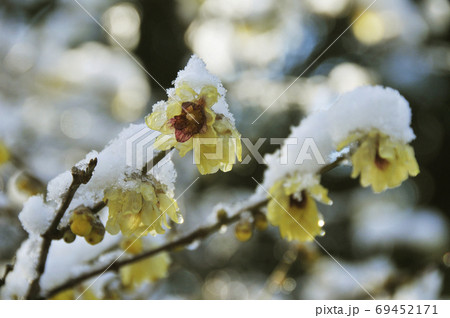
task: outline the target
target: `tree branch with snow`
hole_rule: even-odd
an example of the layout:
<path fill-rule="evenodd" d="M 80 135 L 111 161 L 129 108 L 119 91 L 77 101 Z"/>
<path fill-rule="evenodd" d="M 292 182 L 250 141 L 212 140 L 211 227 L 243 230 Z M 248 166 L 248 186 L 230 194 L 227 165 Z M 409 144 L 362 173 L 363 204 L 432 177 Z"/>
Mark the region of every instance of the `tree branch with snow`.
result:
<path fill-rule="evenodd" d="M 399 186 L 406 179 L 420 172 L 410 143 L 415 137 L 410 127 L 411 113 L 407 102 L 396 90 L 380 87 L 362 87 L 345 94 L 332 106 L 307 116 L 298 126 L 292 128 L 289 138 L 297 140 L 296 146 L 287 141 L 276 152 L 265 157 L 267 165 L 263 180 L 248 201 L 217 212 L 217 222 L 208 226 L 202 225 L 191 233 L 172 240 L 167 238 L 174 223 L 180 224 L 184 222 L 175 194 L 177 172 L 171 157 L 176 150 L 182 158 L 192 150 L 196 169 L 202 175 L 230 171 L 242 156 L 241 136 L 236 128 L 234 118 L 228 108 L 225 89 L 218 78 L 207 71 L 206 65 L 194 55 L 183 70 L 179 72 L 173 87 L 167 91 L 168 100 L 157 102 L 143 124 L 132 125 L 125 129 L 99 153 L 93 151 L 69 172 L 59 175 L 50 182 L 45 196 L 33 196 L 26 202 L 20 215 L 20 219 L 29 236 L 17 252 L 15 268 L 9 274 L 1 291 L 4 298 L 74 297 L 74 289 L 105 273 L 114 271 L 124 286 L 135 287 L 144 281 L 154 281 L 167 275 L 170 262 L 169 253 L 206 238 L 226 225 L 237 223 L 235 229 L 236 238 L 242 241 L 250 240 L 254 229 L 265 230 L 269 224 L 278 228 L 281 237 L 289 241 L 308 242 L 323 234 L 324 220 L 316 203 L 332 204 L 328 191 L 321 182 L 322 175 L 342 164 L 353 165 L 352 178 L 359 177 L 362 187 L 371 186 L 375 193 Z M 151 147 L 153 153 L 150 167 L 144 159 L 131 166 L 126 157 L 127 142 L 143 133 L 155 134 Z M 310 145 L 316 161 L 300 147 L 305 144 Z M 57 257 L 74 253 L 62 260 Z M 79 297 L 86 295 L 86 288 Z"/>

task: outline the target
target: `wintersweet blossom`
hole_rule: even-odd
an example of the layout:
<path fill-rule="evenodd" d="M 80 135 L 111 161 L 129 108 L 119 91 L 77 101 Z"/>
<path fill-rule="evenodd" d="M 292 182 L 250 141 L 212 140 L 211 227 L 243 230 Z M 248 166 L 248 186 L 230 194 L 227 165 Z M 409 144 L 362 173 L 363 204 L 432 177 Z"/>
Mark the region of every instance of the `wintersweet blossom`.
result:
<path fill-rule="evenodd" d="M 117 234 L 120 230 L 123 235 L 128 236 L 133 234 L 140 235 L 144 235 L 150 233 L 153 235 L 165 233 L 163 225 L 170 230 L 170 227 L 167 221 L 167 215 L 174 222 L 179 223 L 183 222 L 178 206 L 171 193 L 161 184 L 143 176 L 142 180 L 129 182 L 127 188 L 117 188 L 113 187 L 105 191 L 104 199 L 109 209 L 109 214 L 105 229 L 111 234 Z"/>
<path fill-rule="evenodd" d="M 353 165 L 352 178 L 357 178 L 360 174 L 360 182 L 363 187 L 372 186 L 373 191 L 378 193 L 390 188 L 394 188 L 398 186 L 410 176 L 416 176 L 419 172 L 419 168 L 415 157 L 413 148 L 409 145 L 403 142 L 395 140 L 389 136 L 376 130 L 373 130 L 368 133 L 354 133 L 347 139 L 340 144 L 338 148 L 341 149 L 352 143 L 358 142 L 359 144 L 356 150 L 351 156 L 351 160 Z"/>
<path fill-rule="evenodd" d="M 318 210 L 315 200 L 328 204 L 332 204 L 327 195 L 327 189 L 320 185 L 318 177 L 306 176 L 312 182 L 304 183 L 301 176 L 295 175 L 277 181 L 270 189 L 270 193 L 267 216 L 270 223 L 275 226 L 279 227 L 281 237 L 290 241 L 295 240 L 302 242 L 305 241 L 311 241 L 316 236 L 322 234 L 322 227 L 324 223 Z"/>
<path fill-rule="evenodd" d="M 205 174 L 215 173 L 219 170 L 226 172 L 230 171 L 236 161 L 236 157 L 240 162 L 242 159 L 242 147 L 239 133 L 227 118 L 221 114 L 217 114 L 216 119 L 212 127 L 217 136 L 213 140 L 200 139 L 194 140 L 195 147 L 194 148 L 194 160 L 200 173 Z"/>
<path fill-rule="evenodd" d="M 163 134 L 157 138 L 160 140 L 164 138 L 164 142 L 159 143 L 163 151 L 175 146 L 180 151 L 180 155 L 184 156 L 188 151 L 192 150 L 193 145 L 192 141 L 192 137 L 204 136 L 205 137 L 216 137 L 212 125 L 215 120 L 215 114 L 211 107 L 217 102 L 219 95 L 216 88 L 212 86 L 204 86 L 198 94 L 186 82 L 175 89 L 175 94 L 169 97 L 166 107 L 159 107 L 152 112 L 146 119 L 146 123 L 150 128 L 161 132 Z"/>
<path fill-rule="evenodd" d="M 163 252 L 156 255 L 137 262 L 126 266 L 120 269 L 120 275 L 123 285 L 128 288 L 136 287 L 146 281 L 152 282 L 167 276 L 169 267 L 171 262 L 170 258 L 167 252 Z M 133 236 L 129 238 L 125 239 L 121 242 L 120 247 L 128 254 L 132 255 L 141 253 L 144 247 L 150 247 L 148 242 L 140 238 L 136 240 Z"/>
<path fill-rule="evenodd" d="M 166 150 L 174 147 L 179 150 L 181 158 L 197 146 L 196 158 L 195 162 L 201 174 L 216 173 L 219 169 L 225 172 L 231 170 L 237 158 L 241 161 L 241 146 L 240 135 L 230 120 L 223 115 L 215 113 L 211 107 L 221 98 L 216 87 L 209 85 L 203 86 L 198 94 L 188 83 L 184 83 L 175 88 L 173 95 L 169 97 L 168 102 L 155 105 L 153 112 L 145 119 L 148 127 L 162 133 L 155 142 L 156 147 L 161 150 Z M 211 154 L 216 156 L 211 160 Z"/>

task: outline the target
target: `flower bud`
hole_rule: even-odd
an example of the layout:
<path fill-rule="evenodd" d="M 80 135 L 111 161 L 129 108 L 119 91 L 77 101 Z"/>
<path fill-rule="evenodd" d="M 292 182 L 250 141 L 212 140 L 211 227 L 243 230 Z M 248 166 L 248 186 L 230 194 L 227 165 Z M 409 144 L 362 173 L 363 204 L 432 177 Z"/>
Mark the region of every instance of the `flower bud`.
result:
<path fill-rule="evenodd" d="M 265 214 L 259 212 L 254 214 L 254 224 L 255 228 L 259 231 L 263 231 L 267 229 L 268 225 L 268 221 Z"/>
<path fill-rule="evenodd" d="M 87 236 L 91 232 L 93 227 L 94 217 L 90 209 L 82 206 L 76 209 L 75 209 L 71 217 L 69 222 L 71 231 L 76 235 L 81 236 Z"/>
<path fill-rule="evenodd" d="M 85 237 L 86 242 L 87 242 L 92 245 L 95 245 L 99 243 L 103 240 L 105 233 L 105 228 L 103 224 L 98 220 L 97 219 L 92 228 L 91 232 L 86 236 Z"/>
<path fill-rule="evenodd" d="M 68 229 L 64 232 L 63 237 L 64 241 L 67 243 L 71 243 L 76 239 L 76 235 L 69 229 Z"/>
<path fill-rule="evenodd" d="M 225 209 L 221 209 L 217 211 L 217 219 L 218 221 L 223 223 L 228 217 L 227 212 Z"/>
<path fill-rule="evenodd" d="M 243 221 L 241 221 L 236 225 L 235 230 L 235 235 L 237 239 L 243 242 L 247 241 L 251 238 L 252 234 L 252 224 L 247 220 Z"/>

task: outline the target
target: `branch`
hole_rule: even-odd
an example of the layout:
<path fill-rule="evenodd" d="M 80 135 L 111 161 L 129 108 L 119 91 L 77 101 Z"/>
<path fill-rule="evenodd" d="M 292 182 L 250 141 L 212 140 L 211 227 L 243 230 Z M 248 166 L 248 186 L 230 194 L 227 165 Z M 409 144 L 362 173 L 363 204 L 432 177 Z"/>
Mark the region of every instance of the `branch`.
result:
<path fill-rule="evenodd" d="M 142 175 L 144 175 L 154 167 L 170 153 L 170 152 L 175 148 L 173 147 L 169 149 L 164 151 L 161 151 L 148 162 L 142 169 Z"/>
<path fill-rule="evenodd" d="M 335 168 L 340 165 L 343 161 L 347 159 L 347 155 L 345 154 L 344 154 L 339 157 L 333 162 L 323 167 L 319 170 L 319 174 L 323 175 L 324 174 L 329 171 Z"/>
<path fill-rule="evenodd" d="M 14 269 L 14 264 L 6 264 L 5 269 L 5 270 L 4 274 L 2 278 L 0 278 L 0 287 L 4 285 L 6 281 L 6 278 L 10 272 Z"/>
<path fill-rule="evenodd" d="M 226 216 L 219 218 L 218 222 L 209 226 L 200 228 L 191 233 L 172 242 L 163 245 L 159 247 L 123 260 L 116 261 L 112 264 L 106 265 L 80 275 L 80 276 L 70 279 L 60 285 L 55 287 L 47 292 L 46 298 L 50 298 L 58 293 L 76 286 L 85 280 L 112 270 L 117 271 L 124 266 L 129 265 L 157 254 L 166 251 L 166 252 L 176 250 L 182 247 L 190 244 L 195 241 L 203 239 L 220 230 L 223 225 L 228 225 L 238 221 L 244 212 L 256 212 L 262 207 L 266 205 L 269 200 L 270 199 L 266 198 L 241 208 L 231 217 Z M 322 174 L 329 171 L 338 166 L 342 161 L 346 159 L 345 155 L 338 158 L 333 162 L 323 167 L 318 173 Z M 155 166 L 158 162 L 164 158 L 168 151 L 166 151 L 164 156 L 160 156 L 160 159 L 152 165 Z"/>
<path fill-rule="evenodd" d="M 223 225 L 227 225 L 238 221 L 242 213 L 249 211 L 253 211 L 258 210 L 262 207 L 267 204 L 268 199 L 264 199 L 260 201 L 244 207 L 239 210 L 233 216 L 220 218 L 217 223 L 213 224 L 213 225 L 200 228 L 189 234 L 174 241 L 132 257 L 122 260 L 116 261 L 115 263 L 101 267 L 71 279 L 52 289 L 47 293 L 46 298 L 49 298 L 64 290 L 69 289 L 81 283 L 85 280 L 112 270 L 116 271 L 124 266 L 129 265 L 162 252 L 167 251 L 172 251 L 184 246 L 188 245 L 195 241 L 203 239 L 220 230 Z"/>
<path fill-rule="evenodd" d="M 45 233 L 41 235 L 42 239 L 41 250 L 36 269 L 37 275 L 32 281 L 27 292 L 26 299 L 33 299 L 37 298 L 40 292 L 40 278 L 44 272 L 48 254 L 52 240 L 58 237 L 59 232 L 58 230 L 58 226 L 69 206 L 76 192 L 81 184 L 86 184 L 91 178 L 94 170 L 97 164 L 97 158 L 90 160 L 86 170 L 82 170 L 76 167 L 72 167 L 72 174 L 73 180 L 66 193 L 64 194 L 61 205 L 57 211 L 55 216 L 51 224 Z"/>

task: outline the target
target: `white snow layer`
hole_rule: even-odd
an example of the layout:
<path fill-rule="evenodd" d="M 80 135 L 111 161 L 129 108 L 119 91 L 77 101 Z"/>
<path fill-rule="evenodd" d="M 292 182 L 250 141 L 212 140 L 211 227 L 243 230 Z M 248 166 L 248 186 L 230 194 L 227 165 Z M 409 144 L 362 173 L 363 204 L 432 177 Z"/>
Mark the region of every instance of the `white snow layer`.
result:
<path fill-rule="evenodd" d="M 411 120 L 411 111 L 408 103 L 404 97 L 400 95 L 398 91 L 391 88 L 379 86 L 363 86 L 342 95 L 334 105 L 328 110 L 329 126 L 329 130 L 335 144 L 337 144 L 344 140 L 352 133 L 358 131 L 366 132 L 376 128 L 378 130 L 394 139 L 407 143 L 413 140 L 415 136 L 410 126 Z"/>
<path fill-rule="evenodd" d="M 24 205 L 22 210 L 20 214 L 19 213 L 19 218 L 25 230 L 30 234 L 42 235 L 49 227 L 55 215 L 55 205 L 51 205 L 44 202 L 43 197 L 39 195 L 40 196 L 34 196 L 28 199 Z"/>
<path fill-rule="evenodd" d="M 16 254 L 16 259 L 14 265 L 14 270 L 8 274 L 5 285 L 3 287 L 0 291 L 1 299 L 24 299 L 28 290 L 29 285 L 36 276 L 36 267 L 38 262 L 41 246 L 42 239 L 39 235 L 30 234 L 30 236 L 27 240 L 23 242 Z"/>
<path fill-rule="evenodd" d="M 206 69 L 206 64 L 197 55 L 192 55 L 185 68 L 177 73 L 177 78 L 173 82 L 175 88 L 168 89 L 166 93 L 170 96 L 173 96 L 175 89 L 184 83 L 186 83 L 198 93 L 200 92 L 203 87 L 208 85 L 216 87 L 220 96 L 217 102 L 213 106 L 212 108 L 215 113 L 222 114 L 230 120 L 234 126 L 234 118 L 230 111 L 227 103 L 225 99 L 226 90 L 223 86 L 220 80 Z"/>
<path fill-rule="evenodd" d="M 157 152 L 151 147 L 159 133 L 151 130 L 144 124 L 132 125 L 121 132 L 118 137 L 109 144 L 104 150 L 97 154 L 94 152 L 86 158 L 87 162 L 91 157 L 97 157 L 98 161 L 92 178 L 88 184 L 80 187 L 80 193 L 99 193 L 102 199 L 105 187 L 112 186 L 125 187 L 129 184 L 126 180 L 126 176 L 130 176 L 134 173 L 140 173 L 143 167 Z M 165 159 L 163 164 L 157 165 L 156 170 L 152 171 L 162 184 L 172 187 L 176 177 L 176 172 L 170 160 Z M 148 159 L 146 157 L 149 150 Z"/>
<path fill-rule="evenodd" d="M 379 86 L 363 86 L 342 95 L 335 104 L 329 108 L 313 113 L 301 121 L 300 125 L 292 129 L 291 133 L 279 150 L 264 157 L 268 167 L 265 173 L 263 187 L 269 189 L 278 179 L 296 172 L 302 175 L 316 173 L 323 167 L 337 158 L 336 146 L 354 132 L 368 132 L 375 129 L 388 135 L 395 140 L 407 143 L 414 139 L 414 133 L 410 127 L 411 113 L 408 102 L 396 90 Z"/>

